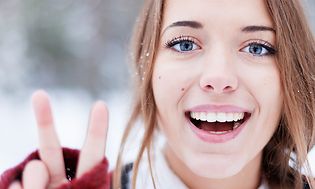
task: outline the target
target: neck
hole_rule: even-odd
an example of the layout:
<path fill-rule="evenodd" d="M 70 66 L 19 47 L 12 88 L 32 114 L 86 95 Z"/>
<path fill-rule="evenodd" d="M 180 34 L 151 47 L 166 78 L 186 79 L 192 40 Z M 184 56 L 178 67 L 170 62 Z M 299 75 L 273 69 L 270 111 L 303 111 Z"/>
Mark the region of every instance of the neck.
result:
<path fill-rule="evenodd" d="M 261 182 L 261 165 L 262 153 L 259 154 L 244 167 L 240 172 L 233 176 L 225 178 L 219 179 L 214 179 L 202 177 L 195 174 L 175 155 L 169 147 L 165 147 L 165 153 L 167 161 L 170 167 L 174 172 L 185 184 L 188 188 L 195 189 L 219 189 L 217 188 L 224 189 L 257 189 Z"/>

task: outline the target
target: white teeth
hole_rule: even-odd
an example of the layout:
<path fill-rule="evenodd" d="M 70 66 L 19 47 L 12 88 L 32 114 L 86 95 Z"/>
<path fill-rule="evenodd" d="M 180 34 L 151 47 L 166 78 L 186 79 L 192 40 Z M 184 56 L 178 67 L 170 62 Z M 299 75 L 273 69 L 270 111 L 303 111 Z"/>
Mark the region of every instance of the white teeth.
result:
<path fill-rule="evenodd" d="M 205 112 L 201 112 L 200 115 L 200 120 L 203 121 L 207 121 L 207 114 Z"/>
<path fill-rule="evenodd" d="M 230 122 L 234 121 L 234 118 L 233 113 L 227 113 L 226 116 L 227 121 Z"/>
<path fill-rule="evenodd" d="M 217 113 L 217 121 L 220 122 L 226 122 L 227 121 L 226 117 L 226 113 Z"/>
<path fill-rule="evenodd" d="M 216 113 L 208 113 L 207 116 L 207 122 L 215 122 L 216 120 Z"/>
<path fill-rule="evenodd" d="M 243 119 L 244 115 L 244 113 L 234 113 L 233 115 L 234 121 L 239 121 L 237 120 Z"/>
<path fill-rule="evenodd" d="M 233 130 L 229 130 L 227 131 L 207 131 L 210 133 L 219 135 L 228 133 L 232 131 Z"/>
<path fill-rule="evenodd" d="M 244 112 L 237 112 L 233 113 L 229 112 L 230 113 L 222 112 L 191 112 L 190 114 L 191 118 L 198 120 L 210 122 L 230 122 L 235 121 L 235 122 L 244 118 Z"/>

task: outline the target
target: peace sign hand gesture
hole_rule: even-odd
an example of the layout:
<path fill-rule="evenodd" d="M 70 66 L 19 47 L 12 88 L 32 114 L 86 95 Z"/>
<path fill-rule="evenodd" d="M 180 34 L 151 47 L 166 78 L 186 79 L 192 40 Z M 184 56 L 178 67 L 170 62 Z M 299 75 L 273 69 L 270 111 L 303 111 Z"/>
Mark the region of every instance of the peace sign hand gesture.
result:
<path fill-rule="evenodd" d="M 48 96 L 44 91 L 36 91 L 32 97 L 32 104 L 34 109 L 37 125 L 39 140 L 39 155 L 41 160 L 33 160 L 27 164 L 24 170 L 22 178 L 22 183 L 16 182 L 10 185 L 9 189 L 53 189 L 68 182 L 65 173 L 65 169 L 64 160 L 61 147 L 54 126 L 52 114 Z M 78 178 L 91 169 L 96 165 L 101 162 L 104 158 L 108 125 L 108 112 L 107 108 L 103 102 L 99 101 L 93 107 L 90 116 L 89 126 L 86 139 L 82 149 L 80 153 L 78 167 L 77 166 L 76 178 Z"/>

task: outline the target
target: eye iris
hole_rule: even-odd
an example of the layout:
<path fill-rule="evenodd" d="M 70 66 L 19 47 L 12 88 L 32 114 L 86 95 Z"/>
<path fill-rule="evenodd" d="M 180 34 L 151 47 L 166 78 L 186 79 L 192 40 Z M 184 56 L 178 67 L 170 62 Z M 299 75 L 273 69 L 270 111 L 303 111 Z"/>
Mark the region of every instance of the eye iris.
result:
<path fill-rule="evenodd" d="M 256 44 L 254 44 L 249 47 L 249 52 L 253 54 L 261 54 L 263 50 L 264 49 L 260 46 Z"/>
<path fill-rule="evenodd" d="M 193 44 L 191 42 L 187 41 L 184 41 L 180 43 L 180 50 L 183 51 L 191 51 L 193 48 Z"/>

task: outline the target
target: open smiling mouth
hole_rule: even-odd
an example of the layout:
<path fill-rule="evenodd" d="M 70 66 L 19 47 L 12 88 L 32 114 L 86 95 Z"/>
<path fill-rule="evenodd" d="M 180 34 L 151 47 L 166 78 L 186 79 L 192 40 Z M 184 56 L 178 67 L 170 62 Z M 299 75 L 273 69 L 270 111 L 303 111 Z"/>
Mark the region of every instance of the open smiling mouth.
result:
<path fill-rule="evenodd" d="M 238 128 L 245 122 L 250 118 L 251 114 L 246 112 L 234 112 L 236 113 L 231 112 L 227 113 L 223 112 L 185 112 L 186 116 L 194 126 L 200 130 L 205 131 L 210 134 L 223 135 L 232 132 Z"/>

